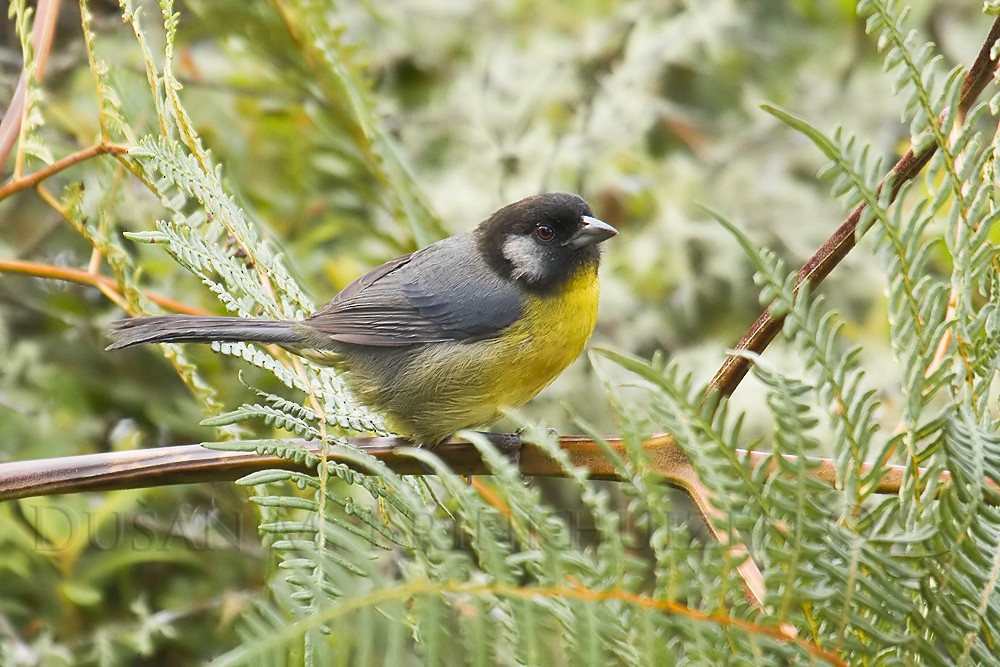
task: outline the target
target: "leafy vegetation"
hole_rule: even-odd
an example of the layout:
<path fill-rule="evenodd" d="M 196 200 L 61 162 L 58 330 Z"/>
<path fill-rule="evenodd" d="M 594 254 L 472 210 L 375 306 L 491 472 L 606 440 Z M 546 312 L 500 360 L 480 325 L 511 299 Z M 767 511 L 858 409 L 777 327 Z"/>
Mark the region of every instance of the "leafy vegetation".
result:
<path fill-rule="evenodd" d="M 30 39 L 39 24 L 24 1 L 12 2 L 4 49 L 24 54 L 25 102 L 0 201 L 2 268 L 0 283 L 0 457 L 12 460 L 203 441 L 302 461 L 317 472 L 263 471 L 232 485 L 178 487 L 23 500 L 0 504 L 0 662 L 7 664 L 162 662 L 276 663 L 667 664 L 681 663 L 993 664 L 1000 625 L 1000 443 L 996 386 L 1000 361 L 1000 270 L 994 88 L 979 103 L 964 105 L 963 68 L 989 30 L 987 17 L 947 5 L 861 1 L 857 15 L 840 5 L 745 8 L 719 1 L 664 8 L 654 3 L 465 5 L 188 2 L 81 4 L 77 23 L 61 23 L 45 69 Z M 425 448 L 404 451 L 435 476 L 404 476 L 347 442 L 348 435 L 385 432 L 378 416 L 352 401 L 336 373 L 272 349 L 246 344 L 175 346 L 104 353 L 103 330 L 114 317 L 180 308 L 269 317 L 301 317 L 368 266 L 470 226 L 505 201 L 545 189 L 579 190 L 621 232 L 604 255 L 598 352 L 580 361 L 504 427 L 517 427 L 560 465 L 565 481 L 525 480 L 514 463 L 479 434 L 466 435 L 493 473 L 468 482 Z M 703 382 L 758 311 L 758 304 L 784 316 L 783 336 L 763 355 L 750 354 L 754 374 L 730 401 L 707 396 Z M 820 289 L 797 289 L 794 269 L 861 203 L 856 249 Z M 669 432 L 710 494 L 712 539 L 686 499 L 666 485 L 649 436 Z M 614 465 L 617 483 L 593 482 L 542 425 L 591 434 Z M 882 184 L 893 156 L 909 147 L 936 150 L 918 181 Z M 748 596 L 743 544 L 764 576 L 761 605 Z M 289 435 L 320 441 L 327 456 L 307 455 Z M 898 490 L 884 494 L 889 465 L 897 465 Z M 831 459 L 832 473 L 823 478 L 817 456 Z M 64 156 L 45 180 L 30 178 Z M 74 276 L 78 286 L 37 279 Z M 596 434 L 621 435 L 619 448 Z"/>

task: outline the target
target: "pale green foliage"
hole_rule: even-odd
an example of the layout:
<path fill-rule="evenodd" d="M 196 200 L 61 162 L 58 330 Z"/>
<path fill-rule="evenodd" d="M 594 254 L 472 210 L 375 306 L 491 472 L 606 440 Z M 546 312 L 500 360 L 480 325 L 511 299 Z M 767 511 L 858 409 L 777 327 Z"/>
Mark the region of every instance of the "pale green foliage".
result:
<path fill-rule="evenodd" d="M 578 486 L 596 533 L 592 541 L 570 540 L 573 524 L 553 513 L 489 442 L 469 435 L 491 466 L 504 515 L 439 465 L 431 452 L 410 452 L 438 472 L 438 478 L 413 485 L 382 471 L 390 493 L 406 503 L 408 515 L 386 506 L 383 521 L 403 547 L 387 550 L 383 567 L 361 568 L 351 556 L 342 530 L 333 555 L 311 554 L 327 582 L 291 577 L 283 605 L 300 621 L 290 627 L 276 608 L 263 612 L 252 627 L 268 639 L 252 641 L 230 656 L 232 661 L 294 645 L 301 633 L 309 634 L 312 660 L 373 654 L 376 636 L 386 640 L 385 659 L 398 658 L 402 643 L 412 641 L 424 660 L 539 663 L 564 655 L 570 660 L 640 664 L 683 659 L 704 665 L 741 655 L 748 662 L 780 663 L 779 655 L 802 648 L 643 606 L 646 601 L 668 601 L 769 627 L 794 626 L 802 638 L 841 655 L 847 663 L 983 664 L 994 660 L 993 638 L 1000 632 L 999 556 L 1000 514 L 992 504 L 998 496 L 983 480 L 997 481 L 1000 446 L 993 384 L 998 370 L 996 191 L 984 174 L 994 152 L 975 124 L 985 105 L 978 105 L 955 133 L 959 77 L 954 71 L 939 90 L 935 88 L 933 47 L 916 42 L 895 8 L 865 2 L 873 31 L 904 96 L 904 109 L 918 145 L 939 145 L 922 191 L 909 186 L 895 205 L 876 189 L 884 167 L 864 142 L 838 134 L 833 138 L 785 112 L 773 112 L 811 137 L 829 159 L 834 192 L 850 208 L 863 201 L 868 207 L 861 229 L 875 227 L 876 253 L 884 260 L 892 346 L 902 373 L 904 405 L 897 431 L 881 435 L 873 425 L 884 406 L 861 366 L 861 348 L 845 343 L 841 317 L 808 291 L 793 293 L 794 276 L 772 252 L 758 249 L 733 223 L 724 222 L 753 260 L 763 304 L 786 316 L 785 336 L 805 364 L 802 377 L 789 376 L 754 359 L 775 426 L 776 472 L 750 468 L 732 449 L 746 446 L 738 418 L 723 406 L 701 403 L 702 391 L 673 365 L 651 364 L 612 352 L 607 355 L 644 379 L 646 386 L 615 401 L 628 455 L 616 461 L 627 510 L 611 513 L 605 496 L 562 460 Z M 768 593 L 763 611 L 745 605 L 735 559 L 719 545 L 693 545 L 678 533 L 641 442 L 650 423 L 671 433 L 690 458 L 724 516 L 720 529 L 745 537 L 764 573 Z M 813 479 L 806 457 L 824 450 L 814 434 L 821 420 L 830 420 L 837 482 L 832 487 Z M 930 271 L 926 259 L 939 240 L 928 235 L 929 224 L 940 215 L 953 266 L 950 278 Z M 880 499 L 874 495 L 888 462 L 901 461 L 906 471 L 901 494 Z M 280 526 L 296 533 L 318 530 L 315 523 L 301 522 Z M 934 360 L 938 342 L 947 334 L 952 342 L 940 363 Z M 651 551 L 649 562 L 629 554 L 640 544 Z M 413 521 L 432 513 L 438 516 L 415 530 Z M 624 522 L 641 528 L 634 533 L 617 532 Z M 366 541 L 385 550 L 384 534 Z M 957 295 L 953 310 L 947 309 L 949 288 Z M 937 482 L 942 471 L 953 474 L 950 483 Z M 373 625 L 370 607 L 383 619 Z"/>
<path fill-rule="evenodd" d="M 20 132 L 17 145 L 19 164 L 23 155 L 29 155 L 38 159 L 45 163 L 50 163 L 54 160 L 50 149 L 39 133 L 45 122 L 43 111 L 44 96 L 37 79 L 38 64 L 35 58 L 31 37 L 30 25 L 34 13 L 25 0 L 15 0 L 8 6 L 8 16 L 13 22 L 19 38 L 24 61 L 22 90 L 24 95 L 23 110 L 21 114 Z"/>
<path fill-rule="evenodd" d="M 94 87 L 98 98 L 100 131 L 103 139 L 123 140 L 134 142 L 134 137 L 123 114 L 121 101 L 117 92 L 109 79 L 109 67 L 106 61 L 96 56 L 96 37 L 92 27 L 93 17 L 85 0 L 80 5 L 83 32 L 90 70 L 94 79 Z"/>
<path fill-rule="evenodd" d="M 494 474 L 471 485 L 424 448 L 399 450 L 436 475 L 407 478 L 346 443 L 343 434 L 384 432 L 378 417 L 353 401 L 336 372 L 303 361 L 299 368 L 258 345 L 226 343 L 213 346 L 273 383 L 227 409 L 175 345 L 164 348 L 209 415 L 202 423 L 229 437 L 247 420 L 325 444 L 336 464 L 278 436 L 214 444 L 214 448 L 276 455 L 319 472 L 264 471 L 243 478 L 261 515 L 260 531 L 278 563 L 268 590 L 241 619 L 242 642 L 218 663 L 399 664 L 806 664 L 820 648 L 852 664 L 983 664 L 994 662 L 1000 626 L 1000 520 L 993 483 L 1000 483 L 996 382 L 1000 355 L 1000 285 L 997 243 L 996 138 L 982 135 L 983 103 L 957 129 L 960 70 L 943 71 L 937 51 L 911 32 L 906 14 L 892 3 L 862 2 L 861 11 L 901 95 L 900 108 L 916 145 L 939 147 L 925 179 L 905 187 L 895 205 L 879 184 L 886 160 L 854 130 L 827 132 L 788 112 L 766 108 L 818 147 L 838 210 L 867 205 L 858 233 L 870 232 L 856 252 L 876 256 L 885 281 L 865 289 L 887 292 L 883 333 L 893 354 L 893 386 L 887 390 L 851 331 L 853 321 L 833 308 L 838 296 L 794 291 L 794 274 L 778 254 L 753 241 L 739 206 L 747 193 L 720 178 L 715 192 L 735 221 L 720 220 L 749 258 L 763 305 L 785 315 L 785 361 L 772 352 L 753 358 L 758 400 L 749 410 L 705 394 L 687 360 L 642 359 L 611 351 L 592 361 L 607 398 L 587 402 L 601 426 L 579 425 L 603 447 L 621 481 L 609 486 L 589 480 L 545 430 L 526 423 L 526 435 L 562 466 L 571 500 L 567 512 L 480 434 L 465 434 Z M 198 11 L 241 17 L 233 41 L 255 38 L 260 52 L 279 51 L 278 31 L 298 48 L 283 73 L 306 80 L 314 100 L 307 113 L 317 155 L 302 179 L 321 173 L 336 182 L 335 215 L 369 221 L 365 234 L 397 252 L 445 234 L 425 200 L 443 201 L 458 220 L 473 221 L 489 202 L 547 188 L 607 184 L 598 194 L 627 204 L 626 221 L 645 220 L 688 202 L 690 163 L 633 149 L 661 128 L 646 121 L 685 122 L 684 114 L 664 107 L 661 63 L 645 55 L 670 45 L 664 62 L 697 71 L 698 57 L 724 47 L 723 27 L 738 33 L 741 17 L 726 2 L 706 3 L 675 14 L 638 5 L 618 8 L 620 21 L 585 30 L 554 8 L 573 30 L 541 29 L 524 43 L 509 37 L 472 54 L 465 72 L 449 69 L 463 37 L 447 34 L 421 51 L 406 2 L 384 8 L 330 8 L 307 2 L 264 8 L 213 2 Z M 134 145 L 122 163 L 158 202 L 156 230 L 128 234 L 148 260 L 161 250 L 191 273 L 233 314 L 299 318 L 314 307 L 289 270 L 277 244 L 257 226 L 243 186 L 226 181 L 241 165 L 221 164 L 197 129 L 174 48 L 180 19 L 171 2 L 160 2 L 157 31 L 145 33 L 151 12 L 122 0 L 124 15 L 138 42 L 154 120 L 134 143 L 85 10 L 84 33 L 105 135 Z M 611 319 L 629 323 L 618 340 L 648 348 L 664 322 L 640 312 L 646 284 L 702 269 L 687 251 L 724 234 L 710 222 L 682 223 L 621 234 L 625 250 L 607 258 L 612 272 L 628 275 L 627 290 L 610 281 Z M 659 430 L 672 434 L 713 496 L 716 528 L 747 547 L 764 575 L 767 596 L 759 609 L 746 601 L 738 551 L 691 533 L 702 521 L 669 491 L 643 442 Z M 414 53 L 452 80 L 436 106 L 424 108 L 400 127 L 365 69 L 397 52 Z M 74 186 L 65 196 L 81 235 L 107 258 L 132 307 L 153 311 L 138 289 L 131 251 L 111 233 L 103 201 Z M 173 631 L 169 619 L 139 608 L 140 640 Z M 412 156 L 462 168 L 427 168 L 417 183 L 395 141 L 396 129 Z M 718 273 L 739 272 L 731 244 L 711 248 L 726 268 L 709 268 L 701 281 L 711 288 Z M 900 493 L 878 496 L 878 484 L 890 462 L 905 466 Z M 833 456 L 835 484 L 819 482 L 807 457 Z M 771 448 L 773 467 L 751 465 L 736 449 Z M 756 172 L 758 153 L 714 155 Z M 615 422 L 625 449 L 614 450 L 597 431 Z M 463 16 L 488 25 L 497 9 L 479 5 Z M 585 63 L 570 60 L 569 44 L 589 44 Z M 358 44 L 374 34 L 387 40 L 365 54 Z M 99 636 L 94 653 L 114 657 Z M 683 306 L 664 319 L 683 321 Z"/>

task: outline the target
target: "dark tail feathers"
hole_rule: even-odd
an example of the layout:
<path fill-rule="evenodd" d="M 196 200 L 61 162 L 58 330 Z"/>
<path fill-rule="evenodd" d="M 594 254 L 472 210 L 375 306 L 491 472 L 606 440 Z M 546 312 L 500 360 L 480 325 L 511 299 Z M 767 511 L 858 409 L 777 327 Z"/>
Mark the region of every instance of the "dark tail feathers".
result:
<path fill-rule="evenodd" d="M 264 343 L 293 344 L 302 342 L 302 338 L 292 331 L 292 321 L 254 319 L 235 317 L 214 317 L 187 315 L 167 315 L 126 319 L 113 322 L 107 335 L 113 342 L 105 349 L 112 350 L 145 343 L 162 342 L 205 342 L 222 341 L 229 342 L 248 341 Z"/>

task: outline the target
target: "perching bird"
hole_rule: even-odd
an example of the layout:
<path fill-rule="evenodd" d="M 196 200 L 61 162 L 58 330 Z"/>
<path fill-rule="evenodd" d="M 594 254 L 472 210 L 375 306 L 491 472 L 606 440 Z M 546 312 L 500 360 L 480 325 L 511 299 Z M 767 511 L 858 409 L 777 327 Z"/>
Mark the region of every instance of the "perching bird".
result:
<path fill-rule="evenodd" d="M 529 197 L 499 209 L 471 232 L 447 238 L 414 253 L 391 260 L 357 279 L 312 315 L 302 321 L 172 315 L 125 319 L 112 323 L 109 350 L 153 342 L 248 341 L 277 344 L 307 358 L 343 370 L 348 386 L 362 403 L 384 414 L 391 430 L 431 447 L 460 429 L 480 427 L 498 419 L 503 407 L 519 407 L 538 393 L 579 355 L 595 326 L 598 304 L 599 243 L 617 234 L 613 227 L 593 217 L 586 201 L 574 194 L 548 193 Z"/>

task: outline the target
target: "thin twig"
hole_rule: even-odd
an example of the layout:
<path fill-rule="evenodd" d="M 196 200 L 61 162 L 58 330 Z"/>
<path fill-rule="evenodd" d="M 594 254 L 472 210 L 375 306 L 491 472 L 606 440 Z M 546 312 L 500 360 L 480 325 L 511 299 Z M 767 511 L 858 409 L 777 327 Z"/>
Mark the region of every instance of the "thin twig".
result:
<path fill-rule="evenodd" d="M 26 176 L 12 180 L 0 188 L 0 201 L 18 191 L 32 187 L 55 174 L 81 162 L 102 154 L 124 154 L 128 152 L 128 147 L 110 143 L 101 142 L 67 156 L 46 167 Z"/>
<path fill-rule="evenodd" d="M 40 278 L 61 280 L 95 287 L 107 290 L 119 297 L 124 297 L 114 280 L 102 275 L 70 267 L 62 267 L 42 263 L 20 260 L 0 260 L 0 273 L 13 273 L 32 276 Z M 212 315 L 209 311 L 195 308 L 169 298 L 152 293 L 146 293 L 147 298 L 168 310 L 173 312 L 196 315 Z"/>
<path fill-rule="evenodd" d="M 435 585 L 445 591 L 450 590 L 469 594 L 486 593 L 498 596 L 532 599 L 547 599 L 559 597 L 587 601 L 617 601 L 684 617 L 696 622 L 708 622 L 724 627 L 738 628 L 751 635 L 764 635 L 783 642 L 797 645 L 813 656 L 834 665 L 846 667 L 847 663 L 835 653 L 796 635 L 790 626 L 777 626 L 763 625 L 718 612 L 707 612 L 684 604 L 676 599 L 656 598 L 619 589 L 603 590 L 594 590 L 581 586 L 553 586 L 537 587 L 518 585 L 488 584 L 472 584 L 462 583 Z"/>

